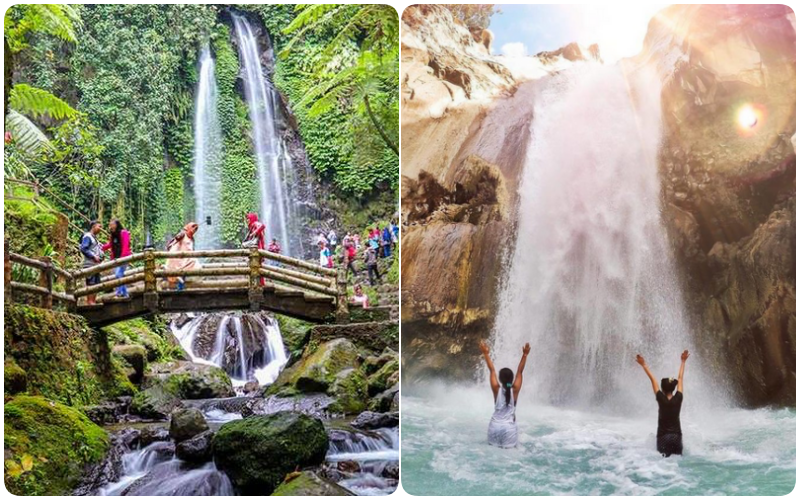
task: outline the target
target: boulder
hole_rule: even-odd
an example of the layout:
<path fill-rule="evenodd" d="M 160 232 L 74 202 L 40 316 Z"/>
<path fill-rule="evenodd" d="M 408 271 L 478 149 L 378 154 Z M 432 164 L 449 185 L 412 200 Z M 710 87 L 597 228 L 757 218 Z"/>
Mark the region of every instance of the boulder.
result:
<path fill-rule="evenodd" d="M 194 463 L 204 463 L 210 461 L 212 457 L 212 444 L 214 432 L 209 429 L 191 438 L 177 444 L 175 452 L 179 459 Z"/>
<path fill-rule="evenodd" d="M 117 422 L 128 412 L 132 399 L 131 397 L 121 397 L 113 400 L 105 401 L 99 404 L 84 407 L 82 410 L 87 416 L 91 420 L 98 425 L 109 424 Z"/>
<path fill-rule="evenodd" d="M 219 429 L 213 439 L 213 454 L 215 463 L 219 469 L 225 472 L 240 492 L 246 495 L 258 495 L 271 494 L 284 479 L 287 474 L 300 468 L 317 466 L 324 461 L 328 448 L 328 437 L 321 420 L 307 416 L 301 413 L 285 411 L 266 416 L 254 416 L 224 424 Z"/>
<path fill-rule="evenodd" d="M 365 411 L 358 415 L 351 423 L 353 427 L 361 429 L 374 429 L 392 427 L 397 427 L 399 424 L 399 412 L 384 413 L 380 413 L 369 411 Z"/>
<path fill-rule="evenodd" d="M 175 409 L 184 406 L 176 393 L 170 391 L 163 385 L 157 385 L 152 387 L 145 389 L 136 394 L 131 403 L 130 412 L 145 418 L 160 419 L 166 419 Z"/>
<path fill-rule="evenodd" d="M 385 466 L 383 470 L 381 475 L 386 478 L 398 480 L 399 478 L 399 462 L 391 462 Z"/>
<path fill-rule="evenodd" d="M 372 398 L 369 402 L 368 406 L 370 411 L 382 413 L 399 411 L 399 385 L 395 383 L 395 385 Z"/>
<path fill-rule="evenodd" d="M 368 384 L 369 395 L 374 396 L 384 391 L 393 385 L 390 381 L 390 378 L 397 381 L 399 370 L 399 363 L 396 357 L 388 361 L 378 370 L 369 377 Z"/>
<path fill-rule="evenodd" d="M 56 496 L 69 495 L 79 484 L 86 469 L 100 463 L 105 457 L 111 443 L 106 432 L 75 409 L 39 396 L 24 396 L 20 395 L 6 402 L 4 408 L 4 446 L 5 450 L 4 471 L 5 486 L 13 495 L 52 495 Z"/>
<path fill-rule="evenodd" d="M 368 402 L 368 390 L 367 381 L 360 369 L 348 368 L 338 373 L 334 382 L 328 392 L 331 396 L 335 398 L 335 402 L 329 407 L 330 410 L 338 413 L 351 414 L 356 414 L 366 409 Z"/>
<path fill-rule="evenodd" d="M 294 473 L 289 475 L 284 482 L 279 485 L 272 494 L 272 496 L 354 496 L 355 494 L 349 490 L 329 480 L 322 478 L 315 473 L 310 471 L 302 471 L 304 472 Z"/>
<path fill-rule="evenodd" d="M 344 369 L 357 367 L 359 363 L 359 354 L 354 344 L 347 339 L 339 338 L 320 345 L 312 351 L 311 346 L 307 347 L 304 357 L 295 365 L 281 373 L 276 382 L 269 387 L 268 394 L 274 394 L 287 387 L 294 389 L 300 392 L 326 392 L 335 381 L 338 374 Z"/>
<path fill-rule="evenodd" d="M 169 435 L 174 439 L 176 443 L 180 443 L 208 430 L 208 425 L 202 412 L 195 408 L 181 408 L 172 412 L 170 422 Z"/>
<path fill-rule="evenodd" d="M 14 395 L 26 391 L 27 387 L 27 374 L 13 359 L 5 360 L 4 367 L 4 390 L 6 395 Z"/>
<path fill-rule="evenodd" d="M 230 379 L 226 372 L 220 368 L 210 365 L 181 361 L 176 361 L 167 363 L 158 363 L 150 366 L 143 386 L 150 387 L 161 385 L 166 386 L 166 390 L 182 399 L 203 399 L 231 397 L 235 395 Z"/>
<path fill-rule="evenodd" d="M 363 363 L 362 367 L 366 375 L 370 376 L 376 372 L 387 363 L 393 360 L 397 361 L 397 353 L 387 347 L 379 356 L 368 356 Z"/>
<path fill-rule="evenodd" d="M 142 428 L 140 432 L 140 437 L 139 437 L 141 446 L 144 447 L 155 442 L 164 441 L 168 441 L 170 438 L 169 430 L 164 427 L 155 425 Z"/>
<path fill-rule="evenodd" d="M 112 349 L 113 354 L 123 359 L 129 366 L 133 368 L 134 372 L 130 378 L 131 382 L 138 383 L 141 381 L 144 375 L 145 366 L 147 362 L 147 351 L 142 345 L 133 345 L 129 344 L 127 345 L 115 345 Z"/>

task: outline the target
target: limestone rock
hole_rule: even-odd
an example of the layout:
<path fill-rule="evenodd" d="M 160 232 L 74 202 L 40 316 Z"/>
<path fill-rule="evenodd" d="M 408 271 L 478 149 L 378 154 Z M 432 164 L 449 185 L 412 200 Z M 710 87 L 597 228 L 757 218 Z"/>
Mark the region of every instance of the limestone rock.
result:
<path fill-rule="evenodd" d="M 208 425 L 202 412 L 195 408 L 181 408 L 172 412 L 171 416 L 169 432 L 171 438 L 177 443 L 190 439 L 208 430 Z"/>

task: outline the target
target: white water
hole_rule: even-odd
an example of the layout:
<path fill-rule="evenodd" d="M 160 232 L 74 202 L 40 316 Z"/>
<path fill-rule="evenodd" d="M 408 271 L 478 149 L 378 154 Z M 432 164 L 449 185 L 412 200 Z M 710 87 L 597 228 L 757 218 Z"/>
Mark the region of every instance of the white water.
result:
<path fill-rule="evenodd" d="M 222 318 L 216 332 L 212 351 L 205 357 L 198 354 L 195 349 L 195 343 L 200 326 L 212 316 L 200 315 L 192 318 L 180 327 L 171 325 L 171 330 L 183 349 L 190 358 L 192 362 L 211 365 L 224 369 L 231 377 L 232 384 L 236 387 L 244 386 L 249 380 L 255 380 L 262 386 L 272 384 L 276 379 L 288 361 L 288 357 L 277 321 L 272 320 L 266 323 L 260 318 L 256 316 L 251 317 L 260 326 L 263 339 L 262 348 L 266 350 L 266 364 L 259 366 L 249 366 L 247 362 L 248 358 L 243 341 L 242 319 L 237 315 L 227 315 Z M 234 367 L 230 367 L 225 364 L 225 351 L 228 345 L 229 338 L 228 325 L 232 322 L 234 327 L 238 365 Z"/>
<path fill-rule="evenodd" d="M 371 496 L 391 494 L 396 488 L 396 482 L 382 476 L 386 467 L 399 461 L 399 427 L 378 429 L 371 431 L 350 433 L 345 440 L 331 440 L 325 461 L 333 463 L 348 461 L 355 461 L 359 463 L 360 470 L 351 477 L 342 480 L 337 483 L 359 495 L 367 495 Z"/>
<path fill-rule="evenodd" d="M 683 300 L 661 218 L 657 156 L 661 138 L 660 85 L 656 77 L 641 71 L 627 76 L 619 65 L 583 64 L 541 81 L 533 98 L 532 135 L 519 189 L 517 240 L 509 264 L 507 281 L 500 293 L 500 307 L 493 335 L 497 369 L 507 366 L 516 371 L 523 344 L 529 341 L 533 350 L 526 394 L 540 402 L 589 408 L 600 407 L 630 412 L 632 404 L 643 410 L 645 405 L 631 402 L 631 394 L 648 390 L 647 378 L 635 361 L 635 354 L 642 353 L 657 378 L 677 376 L 682 350 L 694 350 Z M 702 360 L 689 358 L 687 372 L 696 383 L 695 397 L 722 399 L 718 386 L 702 374 Z"/>
<path fill-rule="evenodd" d="M 221 130 L 217 113 L 217 89 L 214 60 L 207 44 L 201 51 L 199 66 L 199 78 L 197 86 L 195 106 L 193 166 L 195 206 L 195 219 L 202 227 L 203 235 L 197 242 L 196 249 L 210 249 L 219 248 L 220 240 L 220 203 L 222 147 L 221 149 Z M 206 226 L 206 220 L 210 216 L 212 224 Z"/>
<path fill-rule="evenodd" d="M 232 15 L 238 43 L 239 55 L 244 75 L 245 94 L 253 130 L 253 138 L 258 169 L 258 176 L 261 208 L 260 217 L 267 227 L 267 238 L 277 237 L 283 248 L 283 252 L 289 255 L 297 255 L 295 244 L 297 237 L 291 206 L 290 188 L 293 173 L 291 160 L 276 127 L 276 106 L 278 95 L 265 76 L 262 67 L 262 60 L 252 26 L 244 16 Z M 264 55 L 271 60 L 271 49 Z"/>

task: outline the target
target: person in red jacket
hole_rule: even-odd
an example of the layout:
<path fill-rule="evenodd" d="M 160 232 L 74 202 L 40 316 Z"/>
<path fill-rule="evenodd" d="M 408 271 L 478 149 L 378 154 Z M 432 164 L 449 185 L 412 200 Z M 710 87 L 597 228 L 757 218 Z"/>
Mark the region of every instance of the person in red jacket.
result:
<path fill-rule="evenodd" d="M 128 230 L 124 229 L 119 220 L 115 219 L 109 223 L 110 240 L 101 247 L 104 252 L 110 252 L 112 260 L 119 259 L 131 255 L 130 242 L 130 234 Z M 124 284 L 116 288 L 116 297 L 128 298 L 127 288 Z M 123 277 L 127 268 L 127 264 L 123 264 L 115 268 L 115 277 L 119 279 Z"/>
<path fill-rule="evenodd" d="M 263 250 L 266 248 L 265 241 L 265 225 L 258 220 L 258 215 L 251 212 L 246 215 L 246 219 L 248 224 L 248 233 L 245 242 L 247 247 L 256 246 L 259 250 Z M 252 245 L 254 241 L 255 245 Z"/>

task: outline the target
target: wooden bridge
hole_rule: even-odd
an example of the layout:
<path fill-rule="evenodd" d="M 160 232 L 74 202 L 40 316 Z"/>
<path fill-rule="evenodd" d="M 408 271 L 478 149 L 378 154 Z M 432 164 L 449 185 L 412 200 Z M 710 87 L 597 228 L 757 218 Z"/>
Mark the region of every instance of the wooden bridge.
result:
<path fill-rule="evenodd" d="M 60 268 L 47 257 L 35 259 L 10 252 L 7 240 L 5 246 L 5 303 L 12 303 L 23 296 L 36 296 L 40 307 L 51 308 L 58 303 L 69 311 L 84 316 L 92 326 L 102 326 L 147 314 L 242 310 L 258 311 L 265 310 L 313 322 L 347 323 L 355 316 L 364 315 L 355 310 L 362 307 L 348 304 L 345 269 L 330 269 L 298 259 L 257 249 L 203 250 L 184 252 L 166 252 L 152 249 L 71 272 Z M 164 265 L 169 259 L 205 259 L 193 269 L 167 270 Z M 184 278 L 186 289 L 179 291 L 168 284 L 168 278 Z M 113 290 L 122 285 L 128 286 L 129 299 L 116 297 Z M 13 280 L 15 264 L 19 274 L 27 268 L 28 282 Z M 121 278 L 108 274 L 122 264 L 129 268 Z M 371 310 L 372 319 L 388 319 L 388 311 Z M 100 274 L 100 284 L 86 285 L 86 277 Z M 98 303 L 94 305 L 85 304 L 82 298 L 97 295 Z"/>

